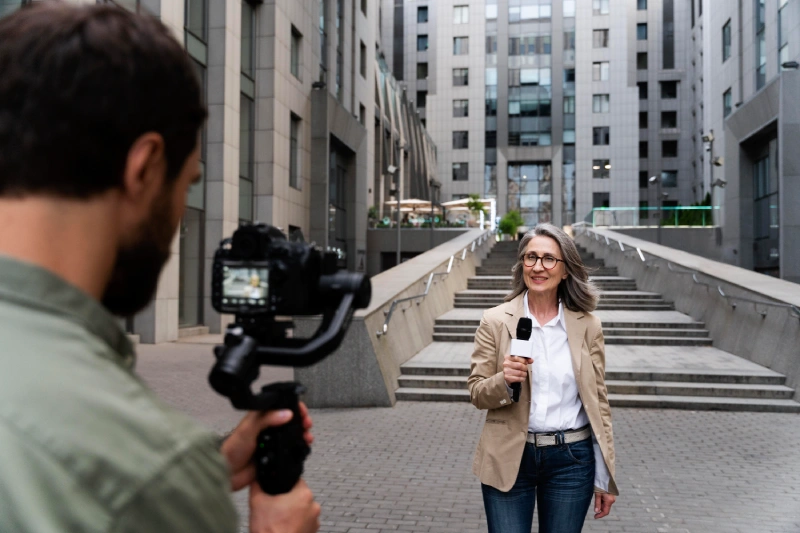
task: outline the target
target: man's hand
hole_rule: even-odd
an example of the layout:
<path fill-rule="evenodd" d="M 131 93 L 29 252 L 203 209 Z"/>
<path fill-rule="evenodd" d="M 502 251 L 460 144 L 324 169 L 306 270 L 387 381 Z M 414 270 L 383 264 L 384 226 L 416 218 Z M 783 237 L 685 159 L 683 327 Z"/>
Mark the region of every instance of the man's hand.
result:
<path fill-rule="evenodd" d="M 231 491 L 237 491 L 252 484 L 255 480 L 255 466 L 252 461 L 255 450 L 257 436 L 261 430 L 271 426 L 277 426 L 287 423 L 292 417 L 292 412 L 288 410 L 280 410 L 276 411 L 260 412 L 252 411 L 247 413 L 240 423 L 224 441 L 220 450 L 222 454 L 226 459 L 229 466 L 231 481 Z M 310 446 L 314 440 L 309 430 L 312 426 L 312 422 L 305 404 L 300 402 L 299 406 L 303 424 L 305 440 Z"/>
<path fill-rule="evenodd" d="M 263 492 L 257 482 L 251 483 L 249 500 L 250 512 L 249 526 L 251 533 L 314 533 L 320 528 L 320 505 L 314 501 L 312 492 L 301 478 L 290 492 L 281 495 L 271 496 Z"/>
<path fill-rule="evenodd" d="M 609 493 L 603 493 L 599 492 L 595 494 L 595 505 L 594 509 L 595 513 L 594 518 L 599 519 L 607 516 L 610 512 L 611 506 L 615 503 L 616 497 Z"/>

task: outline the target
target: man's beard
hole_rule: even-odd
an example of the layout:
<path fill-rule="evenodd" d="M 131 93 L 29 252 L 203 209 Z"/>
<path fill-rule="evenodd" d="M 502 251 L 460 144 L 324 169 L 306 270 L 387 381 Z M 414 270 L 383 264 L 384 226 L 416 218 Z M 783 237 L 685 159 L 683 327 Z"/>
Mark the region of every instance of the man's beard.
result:
<path fill-rule="evenodd" d="M 133 243 L 120 246 L 116 257 L 114 269 L 102 298 L 102 304 L 114 315 L 126 317 L 136 314 L 148 305 L 156 291 L 160 274 L 170 255 L 170 249 L 175 227 L 171 227 L 171 190 L 164 190 L 154 205 L 151 214 L 140 229 L 139 234 Z"/>

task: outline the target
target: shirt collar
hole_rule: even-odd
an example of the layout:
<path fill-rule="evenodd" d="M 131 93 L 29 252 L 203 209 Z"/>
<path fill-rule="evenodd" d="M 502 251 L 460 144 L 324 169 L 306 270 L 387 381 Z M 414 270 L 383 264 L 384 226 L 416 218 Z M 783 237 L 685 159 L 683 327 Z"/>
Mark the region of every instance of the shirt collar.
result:
<path fill-rule="evenodd" d="M 0 299 L 21 306 L 70 320 L 105 342 L 119 358 L 116 362 L 126 368 L 132 369 L 135 359 L 133 347 L 119 321 L 97 300 L 55 274 L 41 267 L 6 256 L 0 255 Z"/>
<path fill-rule="evenodd" d="M 559 299 L 557 316 L 552 319 L 547 323 L 543 325 L 548 326 L 559 327 L 566 332 L 566 328 L 562 303 Z M 528 291 L 526 291 L 523 300 L 523 304 L 525 316 L 532 319 L 534 325 L 540 327 L 544 327 L 539 325 L 536 319 L 530 312 L 528 304 Z"/>

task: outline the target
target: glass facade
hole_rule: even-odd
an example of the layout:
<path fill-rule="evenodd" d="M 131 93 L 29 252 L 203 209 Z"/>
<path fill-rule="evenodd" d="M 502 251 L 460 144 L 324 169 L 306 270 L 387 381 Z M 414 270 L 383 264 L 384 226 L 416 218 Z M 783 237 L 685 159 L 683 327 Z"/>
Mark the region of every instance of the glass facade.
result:
<path fill-rule="evenodd" d="M 550 222 L 552 218 L 552 185 L 551 166 L 549 162 L 511 162 L 508 166 L 507 190 L 508 198 L 508 210 L 518 210 L 527 226 L 533 226 L 540 222 Z"/>

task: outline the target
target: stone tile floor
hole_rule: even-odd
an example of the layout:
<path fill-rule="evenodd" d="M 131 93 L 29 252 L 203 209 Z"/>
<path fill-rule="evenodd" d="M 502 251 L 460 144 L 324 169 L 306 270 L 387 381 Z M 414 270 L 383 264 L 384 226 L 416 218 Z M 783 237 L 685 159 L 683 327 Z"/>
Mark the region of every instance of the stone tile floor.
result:
<path fill-rule="evenodd" d="M 619 408 L 614 411 L 618 482 L 622 493 L 610 516 L 596 522 L 589 515 L 584 532 L 718 533 L 800 533 L 800 415 L 782 414 L 674 411 Z M 400 402 L 393 408 L 312 410 L 316 442 L 304 475 L 323 507 L 322 532 L 412 531 L 423 532 L 486 532 L 480 488 L 470 469 L 484 414 L 468 404 Z M 215 431 L 226 431 L 240 418 L 223 398 L 214 395 L 205 382 L 212 361 L 210 346 L 168 344 L 140 347 L 139 372 L 164 399 Z M 267 369 L 265 378 L 289 379 L 291 371 Z M 235 497 L 238 507 L 246 514 L 246 494 L 240 493 Z"/>

